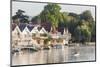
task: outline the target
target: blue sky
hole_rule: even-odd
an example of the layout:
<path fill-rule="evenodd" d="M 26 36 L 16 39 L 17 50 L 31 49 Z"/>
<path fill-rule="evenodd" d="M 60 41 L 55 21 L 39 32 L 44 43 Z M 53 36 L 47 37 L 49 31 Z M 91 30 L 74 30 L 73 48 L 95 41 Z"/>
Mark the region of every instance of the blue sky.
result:
<path fill-rule="evenodd" d="M 12 4 L 12 15 L 16 15 L 15 14 L 18 9 L 21 9 L 25 11 L 26 13 L 24 14 L 31 16 L 35 16 L 39 14 L 43 9 L 45 5 L 48 5 L 45 3 L 38 3 L 24 2 L 17 2 L 13 1 Z M 79 14 L 86 10 L 90 10 L 92 14 L 93 17 L 95 17 L 95 7 L 85 6 L 71 5 L 65 5 L 61 4 L 63 5 L 59 4 L 61 7 L 61 12 L 73 12 Z"/>

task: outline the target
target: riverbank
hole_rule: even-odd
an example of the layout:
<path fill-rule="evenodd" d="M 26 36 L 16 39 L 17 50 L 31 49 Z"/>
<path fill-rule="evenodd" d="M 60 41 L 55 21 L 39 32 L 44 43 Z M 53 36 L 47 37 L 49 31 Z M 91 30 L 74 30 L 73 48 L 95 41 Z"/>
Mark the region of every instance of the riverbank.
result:
<path fill-rule="evenodd" d="M 71 43 L 66 45 L 69 46 L 76 46 L 78 44 L 80 46 L 96 46 L 96 43 L 94 42 L 86 42 L 85 44 L 79 43 Z"/>

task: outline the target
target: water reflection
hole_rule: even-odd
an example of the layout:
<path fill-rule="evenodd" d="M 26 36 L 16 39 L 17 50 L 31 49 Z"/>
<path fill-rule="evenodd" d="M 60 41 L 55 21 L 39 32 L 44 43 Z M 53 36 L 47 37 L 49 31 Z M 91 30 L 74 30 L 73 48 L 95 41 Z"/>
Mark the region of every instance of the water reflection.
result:
<path fill-rule="evenodd" d="M 62 49 L 57 49 L 53 48 L 49 50 L 41 50 L 36 52 L 28 51 L 24 51 L 20 53 L 16 53 L 16 55 L 14 54 L 12 58 L 12 64 L 15 65 L 20 65 L 35 64 L 39 64 L 54 63 L 68 62 L 83 61 L 88 61 L 95 60 L 95 47 L 93 46 L 89 47 L 91 46 L 87 47 L 89 46 L 85 47 L 87 46 L 83 47 L 79 47 L 81 48 L 78 50 L 80 55 L 78 56 L 74 56 L 75 48 L 74 47 L 70 47 L 66 46 Z"/>

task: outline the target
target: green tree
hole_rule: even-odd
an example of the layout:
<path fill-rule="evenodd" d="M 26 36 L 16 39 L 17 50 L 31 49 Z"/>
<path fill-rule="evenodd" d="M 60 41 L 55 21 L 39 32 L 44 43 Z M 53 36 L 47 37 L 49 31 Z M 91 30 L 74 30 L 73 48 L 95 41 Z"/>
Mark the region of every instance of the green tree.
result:
<path fill-rule="evenodd" d="M 75 35 L 74 31 L 75 29 L 78 25 L 80 20 L 80 16 L 77 14 L 73 13 L 69 13 L 67 19 L 67 26 L 69 31 L 72 35 L 73 37 Z"/>
<path fill-rule="evenodd" d="M 81 19 L 83 19 L 87 21 L 92 23 L 93 21 L 94 23 L 93 15 L 92 17 L 91 11 L 87 10 L 85 11 L 81 14 L 80 15 Z"/>
<path fill-rule="evenodd" d="M 83 21 L 81 25 L 76 28 L 74 32 L 75 32 L 75 36 L 77 41 L 81 42 L 85 43 L 83 42 L 91 41 L 91 31 L 89 27 L 88 28 L 88 24 L 84 23 L 87 21 Z"/>
<path fill-rule="evenodd" d="M 60 23 L 63 22 L 64 28 L 67 28 L 68 26 L 68 13 L 66 12 L 62 12 L 62 16 L 60 22 Z"/>
<path fill-rule="evenodd" d="M 58 26 L 59 21 L 61 17 L 61 11 L 60 13 L 61 7 L 57 4 L 52 4 L 50 3 L 44 7 L 44 10 L 40 13 L 41 21 L 48 22 L 48 21 L 51 22 L 52 26 L 52 30 L 53 32 L 57 30 L 56 29 Z"/>
<path fill-rule="evenodd" d="M 40 15 L 36 15 L 38 16 L 34 16 L 31 20 L 32 23 L 35 24 L 40 24 L 41 20 Z"/>
<path fill-rule="evenodd" d="M 29 23 L 29 19 L 28 21 L 29 17 L 29 16 L 22 14 L 26 12 L 20 9 L 16 12 L 16 15 L 12 16 L 13 23 L 18 23 L 16 24 L 21 23 Z"/>
<path fill-rule="evenodd" d="M 93 28 L 92 31 L 91 37 L 91 41 L 95 42 L 96 40 L 96 25 L 94 24 L 92 28 Z"/>

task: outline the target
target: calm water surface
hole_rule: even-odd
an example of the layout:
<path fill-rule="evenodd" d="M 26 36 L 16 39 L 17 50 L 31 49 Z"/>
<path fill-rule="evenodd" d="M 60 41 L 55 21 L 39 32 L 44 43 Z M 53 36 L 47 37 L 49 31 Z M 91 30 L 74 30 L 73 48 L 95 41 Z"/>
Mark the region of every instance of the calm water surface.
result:
<path fill-rule="evenodd" d="M 82 46 L 77 49 L 74 48 L 76 47 L 71 47 L 65 46 L 64 48 L 56 49 L 53 48 L 49 50 L 41 50 L 36 52 L 28 51 L 23 51 L 23 52 L 19 54 L 19 53 L 14 54 L 12 57 L 12 65 L 20 65 L 35 64 L 41 64 L 52 63 L 56 63 L 69 62 L 84 61 L 91 61 L 95 60 L 95 46 Z M 76 53 L 78 50 L 78 55 L 75 55 L 75 51 Z"/>

